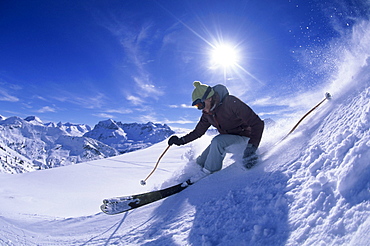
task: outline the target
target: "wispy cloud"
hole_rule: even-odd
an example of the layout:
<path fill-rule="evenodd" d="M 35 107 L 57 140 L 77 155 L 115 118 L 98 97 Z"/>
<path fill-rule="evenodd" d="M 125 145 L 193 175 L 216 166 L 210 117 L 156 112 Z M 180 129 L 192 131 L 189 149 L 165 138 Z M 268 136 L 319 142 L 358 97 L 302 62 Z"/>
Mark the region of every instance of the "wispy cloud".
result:
<path fill-rule="evenodd" d="M 109 21 L 105 16 L 101 16 L 102 21 L 100 24 L 111 32 L 115 36 L 116 36 L 120 43 L 125 55 L 125 59 L 132 67 L 130 73 L 135 86 L 131 88 L 129 88 L 127 94 L 133 94 L 134 96 L 127 97 L 128 100 L 136 105 L 141 102 L 133 97 L 148 98 L 154 98 L 156 99 L 163 94 L 163 90 L 156 85 L 152 80 L 153 77 L 146 67 L 147 64 L 153 62 L 153 59 L 149 55 L 152 49 L 152 43 L 159 38 L 158 31 L 154 28 L 154 24 L 151 22 L 145 22 L 140 25 L 130 25 L 130 20 L 121 18 L 115 14 L 109 15 Z"/>
<path fill-rule="evenodd" d="M 314 106 L 320 101 L 324 98 L 324 94 L 321 89 L 316 91 L 309 91 L 302 93 L 298 93 L 294 95 L 285 95 L 273 97 L 269 96 L 263 97 L 256 100 L 250 103 L 251 106 L 260 108 L 258 114 L 263 117 L 272 117 L 275 119 L 283 118 L 287 118 L 293 119 L 302 115 Z"/>
<path fill-rule="evenodd" d="M 293 114 L 291 113 L 293 112 L 297 112 L 292 109 L 287 107 L 285 108 L 281 108 L 275 107 L 277 108 L 270 108 L 269 110 L 265 109 L 264 111 L 258 113 L 259 116 L 264 116 L 262 117 L 271 116 L 279 116 L 280 119 L 282 116 L 286 117 Z"/>
<path fill-rule="evenodd" d="M 125 52 L 128 56 L 130 58 L 130 62 L 135 66 L 135 71 L 132 77 L 135 83 L 136 87 L 136 93 L 142 97 L 158 97 L 164 93 L 158 88 L 155 85 L 151 79 L 151 75 L 144 66 L 150 60 L 144 55 L 149 52 L 143 47 L 147 46 L 143 43 L 147 43 L 147 39 L 149 35 L 146 33 L 150 30 L 150 26 L 145 26 L 140 30 L 138 34 L 133 34 L 125 36 L 121 44 Z"/>
<path fill-rule="evenodd" d="M 271 97 L 272 96 L 266 96 L 268 97 L 263 97 L 256 100 L 252 102 L 253 105 L 260 106 L 288 106 L 288 105 L 285 101 L 287 100 L 280 98 L 279 99 Z"/>
<path fill-rule="evenodd" d="M 109 119 L 114 118 L 116 117 L 110 114 L 102 113 L 98 113 L 100 114 L 94 114 L 92 115 L 100 118 L 108 118 Z"/>
<path fill-rule="evenodd" d="M 101 118 L 111 118 L 109 119 L 117 118 L 114 114 L 128 114 L 133 112 L 132 110 L 128 109 L 108 109 L 104 111 L 106 112 L 96 113 L 91 115 Z"/>
<path fill-rule="evenodd" d="M 129 114 L 133 112 L 134 111 L 130 109 L 126 109 L 120 108 L 122 109 L 107 109 L 106 112 L 109 113 L 125 114 Z"/>
<path fill-rule="evenodd" d="M 185 104 L 182 104 L 178 105 L 169 105 L 170 108 L 188 108 L 195 109 L 195 107 L 190 105 Z"/>
<path fill-rule="evenodd" d="M 1 90 L 0 88 L 0 101 L 16 102 L 20 101 L 18 100 L 20 99 L 16 97 L 11 95 L 7 92 L 5 90 Z"/>
<path fill-rule="evenodd" d="M 39 95 L 36 95 L 32 96 L 32 99 L 36 99 L 44 101 L 49 101 L 44 97 Z"/>
<path fill-rule="evenodd" d="M 314 103 L 324 97 L 324 94 L 320 88 L 319 90 L 315 91 L 309 91 L 301 93 L 297 93 L 293 95 L 289 94 L 289 95 L 276 96 L 274 97 L 270 96 L 262 97 L 256 100 L 251 103 L 252 105 L 261 106 L 284 106 L 292 108 L 303 108 L 313 106 Z"/>
<path fill-rule="evenodd" d="M 196 123 L 196 121 L 192 121 L 184 119 L 179 119 L 181 120 L 166 120 L 162 123 L 169 124 L 192 124 Z"/>
<path fill-rule="evenodd" d="M 158 120 L 154 114 L 149 114 L 147 115 L 141 115 L 138 119 L 139 122 L 158 122 Z"/>
<path fill-rule="evenodd" d="M 140 98 L 136 96 L 130 95 L 125 98 L 133 104 L 136 105 L 140 105 L 144 103 L 144 102 L 145 101 Z"/>
<path fill-rule="evenodd" d="M 43 113 L 52 112 L 56 112 L 56 109 L 48 106 L 45 106 L 40 109 L 35 112 L 39 113 Z"/>
<path fill-rule="evenodd" d="M 60 91 L 58 96 L 54 96 L 53 98 L 58 101 L 63 102 L 68 102 L 83 107 L 83 108 L 92 109 L 102 108 L 105 103 L 107 98 L 104 94 L 99 92 L 94 94 L 95 95 L 87 96 L 81 96 L 81 94 L 74 94 L 67 91 Z"/>
<path fill-rule="evenodd" d="M 136 92 L 143 97 L 156 97 L 160 96 L 164 94 L 163 91 L 158 88 L 154 85 L 150 79 L 148 74 L 145 72 L 144 72 L 139 76 L 141 77 L 135 77 L 133 78 L 139 90 Z"/>

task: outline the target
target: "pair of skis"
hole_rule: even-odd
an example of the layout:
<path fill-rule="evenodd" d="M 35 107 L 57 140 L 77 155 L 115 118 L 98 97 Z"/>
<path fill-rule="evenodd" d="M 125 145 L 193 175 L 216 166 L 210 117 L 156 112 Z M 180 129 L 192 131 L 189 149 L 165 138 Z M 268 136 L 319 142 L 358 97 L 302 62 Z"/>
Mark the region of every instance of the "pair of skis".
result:
<path fill-rule="evenodd" d="M 112 198 L 103 200 L 103 205 L 101 205 L 101 210 L 105 213 L 111 215 L 122 213 L 148 204 L 162 199 L 180 192 L 185 189 L 192 184 L 189 179 L 185 182 L 163 189 L 146 193 L 129 196 Z"/>

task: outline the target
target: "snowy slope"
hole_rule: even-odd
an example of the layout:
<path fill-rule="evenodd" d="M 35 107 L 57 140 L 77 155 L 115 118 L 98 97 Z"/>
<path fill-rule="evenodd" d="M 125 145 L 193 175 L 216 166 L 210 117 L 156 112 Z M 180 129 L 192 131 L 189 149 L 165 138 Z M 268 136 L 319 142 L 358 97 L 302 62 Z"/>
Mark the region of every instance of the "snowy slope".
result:
<path fill-rule="evenodd" d="M 21 155 L 16 152 L 8 147 L 3 143 L 0 140 L 0 173 L 8 173 L 12 174 L 19 173 L 34 171 L 37 169 L 32 163 L 32 161 Z"/>
<path fill-rule="evenodd" d="M 196 170 L 193 159 L 210 140 L 208 136 L 189 145 L 170 148 L 169 152 L 163 159 L 158 170 L 145 187 L 139 185 L 139 181 L 147 175 L 166 146 L 165 141 L 146 149 L 107 159 L 54 169 L 16 175 L 0 175 L 0 201 L 3 205 L 0 214 L 0 242 L 8 245 L 182 245 L 367 245 L 370 241 L 369 193 L 370 125 L 370 86 L 368 81 L 362 89 L 327 103 L 301 125 L 293 135 L 265 155 L 260 165 L 248 171 L 241 170 L 238 156 L 227 155 L 225 169 L 206 178 L 181 193 L 167 199 L 121 215 L 109 216 L 98 212 L 102 198 L 143 192 L 160 186 L 164 179 L 166 186 Z"/>
<path fill-rule="evenodd" d="M 348 53 L 330 91 L 334 98 L 322 106 L 305 120 L 292 135 L 271 150 L 271 145 L 290 129 L 277 125 L 267 130 L 261 143 L 260 153 L 270 150 L 263 155 L 258 166 L 246 172 L 240 168 L 240 145 L 231 148 L 235 155 L 227 154 L 223 170 L 207 177 L 180 193 L 166 199 L 123 214 L 111 216 L 100 213 L 99 207 L 103 198 L 142 192 L 173 184 L 198 170 L 193 160 L 210 141 L 211 136 L 206 136 L 188 145 L 171 147 L 161 162 L 159 168 L 148 181 L 146 186 L 140 186 L 139 182 L 150 172 L 159 156 L 166 147 L 166 140 L 146 149 L 110 158 L 65 167 L 15 175 L 0 174 L 0 245 L 354 245 L 370 245 L 370 239 L 370 131 L 370 67 L 369 34 L 360 40 L 360 48 Z"/>

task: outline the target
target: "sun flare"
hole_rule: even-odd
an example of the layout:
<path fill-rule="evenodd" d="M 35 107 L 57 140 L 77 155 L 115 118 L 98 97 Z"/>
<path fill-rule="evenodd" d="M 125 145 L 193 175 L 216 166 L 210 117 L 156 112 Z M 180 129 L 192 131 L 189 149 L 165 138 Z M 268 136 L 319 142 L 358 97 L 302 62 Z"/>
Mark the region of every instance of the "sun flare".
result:
<path fill-rule="evenodd" d="M 226 67 L 230 67 L 236 65 L 239 59 L 237 50 L 233 47 L 229 45 L 225 44 L 221 44 L 221 45 L 216 46 L 212 49 L 211 54 L 211 66 L 215 68 L 220 66 L 226 68 Z"/>

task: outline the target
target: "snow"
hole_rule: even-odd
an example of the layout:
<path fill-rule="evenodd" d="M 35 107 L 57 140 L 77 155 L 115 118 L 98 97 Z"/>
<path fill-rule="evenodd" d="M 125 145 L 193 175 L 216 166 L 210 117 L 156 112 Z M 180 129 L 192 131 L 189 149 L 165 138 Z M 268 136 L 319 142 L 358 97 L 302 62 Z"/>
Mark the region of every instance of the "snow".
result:
<path fill-rule="evenodd" d="M 158 168 L 145 186 L 140 185 L 140 180 L 144 179 L 154 166 L 158 158 L 167 146 L 166 140 L 148 148 L 114 157 L 51 169 L 19 174 L 0 174 L 0 245 L 355 245 L 370 245 L 370 147 L 370 65 L 369 54 L 363 51 L 359 54 L 357 64 L 352 58 L 339 72 L 339 77 L 332 80 L 338 87 L 346 89 L 344 94 L 334 90 L 332 100 L 326 102 L 304 120 L 294 133 L 277 145 L 272 147 L 282 134 L 290 131 L 278 124 L 266 130 L 259 150 L 262 156 L 259 164 L 250 170 L 242 170 L 240 159 L 240 146 L 234 146 L 229 150 L 235 154 L 227 154 L 222 171 L 212 174 L 178 194 L 157 202 L 122 214 L 109 216 L 99 211 L 103 199 L 118 196 L 127 196 L 169 186 L 185 179 L 199 170 L 193 160 L 207 145 L 213 136 L 208 135 L 188 145 L 171 147 L 161 161 Z M 316 103 L 311 101 L 311 108 Z"/>

